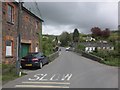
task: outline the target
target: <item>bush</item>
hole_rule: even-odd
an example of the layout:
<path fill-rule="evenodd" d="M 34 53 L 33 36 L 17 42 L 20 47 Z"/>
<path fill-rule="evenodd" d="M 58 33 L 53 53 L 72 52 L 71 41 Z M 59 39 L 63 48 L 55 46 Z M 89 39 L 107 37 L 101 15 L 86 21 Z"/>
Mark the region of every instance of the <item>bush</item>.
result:
<path fill-rule="evenodd" d="M 53 47 L 52 40 L 48 38 L 49 39 L 43 39 L 42 42 L 43 53 L 48 56 L 49 55 L 53 53 Z"/>
<path fill-rule="evenodd" d="M 92 52 L 92 54 L 93 54 L 100 57 L 104 59 L 103 63 L 114 66 L 120 66 L 120 62 L 119 59 L 120 57 L 118 51 L 114 50 L 114 51 L 100 50 L 96 53 L 97 52 Z"/>
<path fill-rule="evenodd" d="M 85 50 L 85 46 L 80 44 L 81 45 L 78 45 L 77 49 L 84 51 Z"/>

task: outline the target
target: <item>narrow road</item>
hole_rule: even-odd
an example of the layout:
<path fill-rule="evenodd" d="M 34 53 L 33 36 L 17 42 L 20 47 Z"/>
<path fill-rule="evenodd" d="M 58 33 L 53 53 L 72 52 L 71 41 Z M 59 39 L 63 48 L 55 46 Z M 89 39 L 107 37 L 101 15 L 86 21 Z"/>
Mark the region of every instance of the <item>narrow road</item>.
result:
<path fill-rule="evenodd" d="M 60 56 L 54 61 L 40 69 L 29 72 L 28 75 L 25 76 L 20 78 L 13 81 L 11 81 L 4 85 L 3 88 L 118 88 L 118 69 L 115 67 L 107 66 L 83 57 L 76 54 L 72 52 L 66 52 L 64 48 L 63 47 L 61 53 L 60 51 Z"/>

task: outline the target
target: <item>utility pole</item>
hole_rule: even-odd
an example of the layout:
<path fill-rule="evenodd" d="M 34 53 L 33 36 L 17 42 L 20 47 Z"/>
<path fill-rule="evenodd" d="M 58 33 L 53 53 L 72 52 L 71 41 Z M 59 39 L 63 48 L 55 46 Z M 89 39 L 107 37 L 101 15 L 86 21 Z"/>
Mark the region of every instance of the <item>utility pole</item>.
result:
<path fill-rule="evenodd" d="M 18 23 L 17 36 L 17 55 L 16 68 L 17 74 L 18 76 L 20 72 L 20 68 L 21 56 L 21 35 L 22 21 L 22 4 L 21 0 L 19 0 L 19 4 L 18 13 Z"/>

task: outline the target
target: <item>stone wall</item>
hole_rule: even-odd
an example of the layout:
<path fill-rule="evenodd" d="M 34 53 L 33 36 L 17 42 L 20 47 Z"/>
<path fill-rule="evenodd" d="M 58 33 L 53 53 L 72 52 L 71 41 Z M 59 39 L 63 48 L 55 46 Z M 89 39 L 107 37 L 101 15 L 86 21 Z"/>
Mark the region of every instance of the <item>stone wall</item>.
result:
<path fill-rule="evenodd" d="M 2 47 L 3 45 L 2 49 L 3 53 L 2 51 L 2 57 L 3 63 L 7 63 L 6 64 L 10 63 L 14 63 L 16 61 L 17 51 L 17 47 L 16 43 L 17 39 L 17 30 L 18 20 L 17 15 L 18 17 L 18 11 L 17 13 L 18 9 L 17 6 L 15 4 L 11 3 L 7 3 L 3 2 L 2 5 Z M 7 13 L 8 7 L 7 9 L 8 4 L 9 4 L 14 7 L 14 17 L 15 15 L 14 19 L 14 23 L 12 23 L 8 22 L 7 17 L 8 17 Z M 6 55 L 6 40 L 12 40 L 13 45 L 12 56 L 13 57 L 6 57 L 5 53 Z"/>

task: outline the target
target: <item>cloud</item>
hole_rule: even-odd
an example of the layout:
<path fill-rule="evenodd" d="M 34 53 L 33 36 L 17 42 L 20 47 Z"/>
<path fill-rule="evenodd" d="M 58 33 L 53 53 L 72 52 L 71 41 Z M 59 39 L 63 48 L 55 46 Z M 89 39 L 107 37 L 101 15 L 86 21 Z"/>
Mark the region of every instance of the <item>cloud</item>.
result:
<path fill-rule="evenodd" d="M 42 16 L 40 17 L 45 21 L 45 25 L 43 22 L 43 33 L 54 34 L 59 34 L 63 31 L 66 31 L 71 32 L 76 28 L 78 28 L 80 32 L 85 33 L 90 33 L 90 29 L 93 27 L 97 26 L 103 29 L 108 28 L 112 29 L 117 29 L 118 17 L 118 6 L 117 2 L 82 2 L 37 2 L 39 8 Z M 39 13 L 34 2 L 30 3 L 25 3 L 26 6 L 32 11 L 38 15 L 39 15 Z M 48 28 L 45 28 L 46 27 Z"/>

